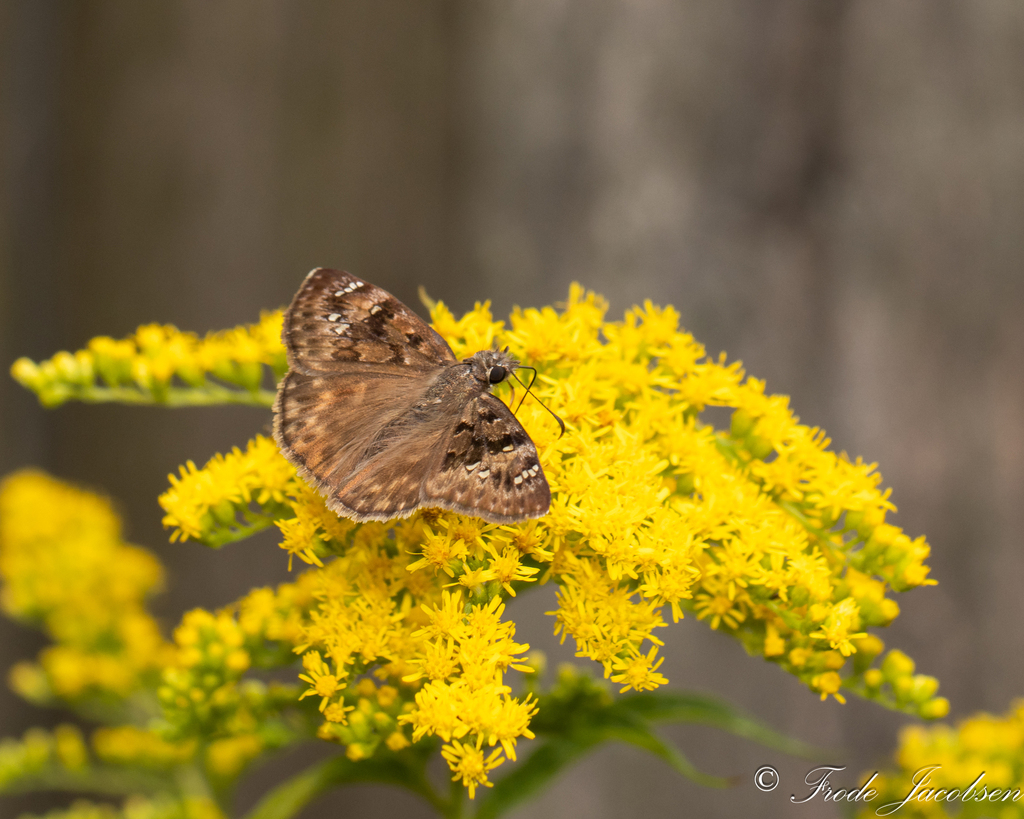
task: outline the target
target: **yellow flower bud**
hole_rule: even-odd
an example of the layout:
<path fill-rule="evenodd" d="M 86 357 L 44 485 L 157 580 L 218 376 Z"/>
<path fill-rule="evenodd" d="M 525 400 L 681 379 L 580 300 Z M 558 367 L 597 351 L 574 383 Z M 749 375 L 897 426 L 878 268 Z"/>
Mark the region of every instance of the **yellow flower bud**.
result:
<path fill-rule="evenodd" d="M 882 671 L 888 681 L 893 682 L 898 679 L 913 674 L 915 667 L 914 661 L 901 651 L 894 649 L 887 654 L 882 664 Z"/>
<path fill-rule="evenodd" d="M 85 767 L 88 761 L 87 750 L 80 731 L 76 726 L 64 724 L 58 726 L 54 731 L 55 753 L 62 766 L 69 770 L 80 770 Z"/>
<path fill-rule="evenodd" d="M 949 700 L 944 697 L 938 697 L 923 704 L 919 710 L 920 716 L 925 719 L 941 719 L 948 715 L 950 708 Z"/>
<path fill-rule="evenodd" d="M 39 367 L 28 358 L 19 358 L 13 364 L 10 369 L 10 373 L 14 379 L 24 386 L 30 389 L 35 390 L 39 389 L 43 381 L 43 375 Z"/>

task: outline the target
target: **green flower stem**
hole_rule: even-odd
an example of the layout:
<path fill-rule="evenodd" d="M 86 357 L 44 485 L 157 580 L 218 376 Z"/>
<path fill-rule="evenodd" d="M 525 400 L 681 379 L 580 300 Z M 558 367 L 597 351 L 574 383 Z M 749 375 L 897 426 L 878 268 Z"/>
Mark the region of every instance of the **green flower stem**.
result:
<path fill-rule="evenodd" d="M 290 516 L 291 509 L 282 505 L 278 513 L 264 514 L 250 512 L 244 513 L 247 525 L 240 525 L 217 527 L 213 528 L 210 532 L 198 538 L 199 542 L 208 547 L 215 549 L 246 539 L 272 526 L 276 521 Z"/>
<path fill-rule="evenodd" d="M 179 766 L 175 771 L 175 777 L 179 793 L 187 797 L 202 797 L 215 801 L 227 814 L 227 807 L 224 803 L 222 794 L 216 794 L 201 768 L 195 763 Z"/>
<path fill-rule="evenodd" d="M 876 689 L 870 689 L 858 679 L 861 675 L 856 676 L 842 681 L 843 689 L 892 711 L 913 716 L 920 717 L 920 703 L 909 701 L 900 703 L 895 696 Z"/>
<path fill-rule="evenodd" d="M 47 791 L 81 792 L 115 796 L 121 796 L 137 793 L 153 795 L 174 790 L 174 785 L 165 776 L 140 770 L 136 768 L 96 766 L 74 771 L 61 767 L 52 766 L 44 770 L 36 772 L 7 783 L 0 789 L 1 793 L 21 793 Z"/>
<path fill-rule="evenodd" d="M 450 796 L 443 812 L 444 816 L 448 819 L 462 819 L 467 815 L 466 811 L 467 807 L 466 792 L 460 780 L 456 778 L 451 781 L 449 790 Z"/>
<path fill-rule="evenodd" d="M 233 389 L 215 384 L 210 384 L 197 388 L 173 387 L 162 390 L 159 394 L 134 387 L 107 387 L 93 386 L 62 389 L 58 404 L 68 400 L 76 400 L 88 403 L 119 403 L 135 405 L 155 405 L 172 407 L 224 405 L 229 404 L 268 407 L 272 406 L 276 397 L 276 391 L 262 389 L 256 390 Z"/>

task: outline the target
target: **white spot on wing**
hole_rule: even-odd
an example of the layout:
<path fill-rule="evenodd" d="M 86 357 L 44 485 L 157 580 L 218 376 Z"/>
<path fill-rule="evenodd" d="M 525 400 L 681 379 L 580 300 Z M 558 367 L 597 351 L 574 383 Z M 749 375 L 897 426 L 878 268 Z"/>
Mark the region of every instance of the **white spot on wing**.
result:
<path fill-rule="evenodd" d="M 374 315 L 381 311 L 382 308 L 377 303 L 371 307 L 369 311 L 370 315 Z"/>
<path fill-rule="evenodd" d="M 509 444 L 502 449 L 503 452 L 511 452 L 514 450 L 514 446 L 511 444 Z"/>
<path fill-rule="evenodd" d="M 513 480 L 514 484 L 518 486 L 518 485 L 522 484 L 523 480 L 524 479 L 520 476 L 516 476 Z"/>
<path fill-rule="evenodd" d="M 486 479 L 490 473 L 490 469 L 483 469 L 478 473 L 478 477 L 482 480 Z"/>
<path fill-rule="evenodd" d="M 332 313 L 327 317 L 328 321 L 333 322 L 337 321 L 341 316 L 337 313 Z"/>
<path fill-rule="evenodd" d="M 480 464 L 479 460 L 478 462 L 473 463 L 471 464 L 467 464 L 465 468 L 469 472 L 471 472 L 475 470 Z"/>

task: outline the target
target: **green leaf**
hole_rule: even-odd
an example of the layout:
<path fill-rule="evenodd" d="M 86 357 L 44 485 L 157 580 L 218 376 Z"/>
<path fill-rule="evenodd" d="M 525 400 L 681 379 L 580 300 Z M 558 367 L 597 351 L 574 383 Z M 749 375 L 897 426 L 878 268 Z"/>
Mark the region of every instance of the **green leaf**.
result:
<path fill-rule="evenodd" d="M 706 786 L 725 787 L 732 781 L 700 773 L 681 753 L 645 727 L 621 725 L 610 725 L 587 731 L 574 731 L 570 737 L 550 739 L 544 742 L 519 766 L 496 783 L 482 799 L 476 815 L 478 819 L 494 819 L 542 790 L 563 770 L 605 742 L 618 741 L 635 745 L 658 756 L 680 773 Z"/>
<path fill-rule="evenodd" d="M 555 738 L 541 743 L 526 760 L 484 793 L 481 799 L 476 815 L 477 819 L 493 819 L 539 792 L 564 769 L 591 751 L 595 744 L 566 738 Z"/>
<path fill-rule="evenodd" d="M 600 696 L 583 685 L 577 689 L 542 698 L 538 715 L 531 726 L 542 740 L 538 747 L 517 767 L 484 794 L 477 809 L 477 819 L 495 819 L 543 789 L 563 770 L 602 744 L 611 741 L 625 742 L 646 750 L 664 761 L 679 773 L 705 786 L 725 787 L 735 783 L 733 779 L 715 777 L 702 773 L 677 749 L 655 733 L 653 724 L 676 722 L 710 725 L 767 746 L 797 755 L 813 755 L 814 749 L 804 743 L 786 737 L 719 700 L 705 695 L 676 693 L 640 693 L 614 700 Z"/>
<path fill-rule="evenodd" d="M 289 819 L 320 794 L 339 785 L 370 782 L 389 784 L 404 787 L 423 797 L 442 813 L 446 805 L 434 792 L 423 773 L 424 753 L 410 753 L 354 762 L 343 756 L 336 756 L 310 768 L 286 781 L 270 792 L 246 815 L 245 819 Z"/>
<path fill-rule="evenodd" d="M 700 784 L 710 787 L 723 788 L 735 783 L 730 779 L 712 776 L 701 772 L 677 749 L 659 737 L 648 727 L 613 726 L 605 730 L 602 741 L 615 740 L 635 745 L 659 757 L 682 775 Z"/>
<path fill-rule="evenodd" d="M 764 746 L 796 756 L 813 758 L 821 755 L 820 749 L 781 734 L 719 699 L 706 695 L 677 692 L 648 692 L 635 694 L 621 698 L 616 704 L 650 721 L 673 723 L 687 723 L 709 725 L 756 742 Z"/>

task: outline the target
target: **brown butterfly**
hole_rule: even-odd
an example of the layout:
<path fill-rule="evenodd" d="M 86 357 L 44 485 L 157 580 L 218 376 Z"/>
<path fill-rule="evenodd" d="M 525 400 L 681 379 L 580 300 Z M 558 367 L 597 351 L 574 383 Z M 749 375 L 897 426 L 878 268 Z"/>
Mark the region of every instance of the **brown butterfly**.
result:
<path fill-rule="evenodd" d="M 440 507 L 503 524 L 546 515 L 551 495 L 534 443 L 506 405 L 490 393 L 491 387 L 505 380 L 520 364 L 506 352 L 485 349 L 459 362 L 446 342 L 418 316 L 388 292 L 342 271 L 319 268 L 309 274 L 286 312 L 282 334 L 290 369 L 280 384 L 274 408 L 274 436 L 283 453 L 305 479 L 325 496 L 330 510 L 357 521 L 384 520 L 409 516 L 419 507 Z"/>

